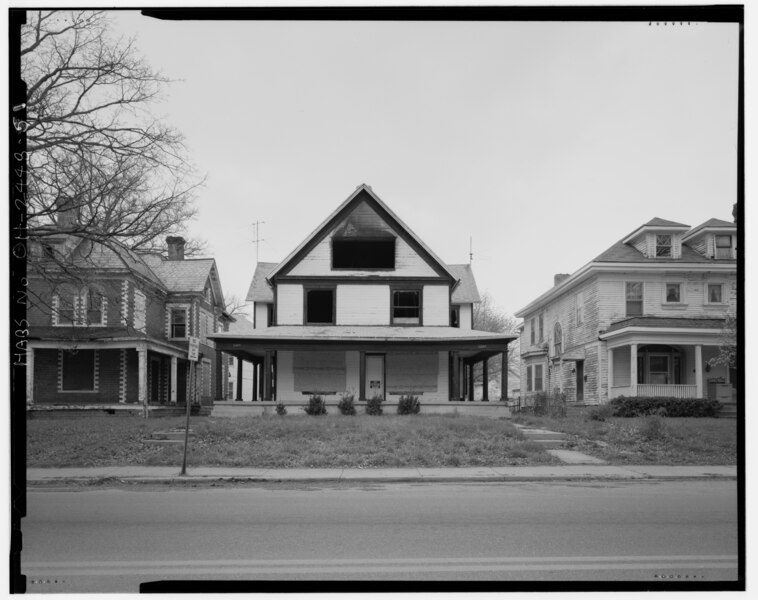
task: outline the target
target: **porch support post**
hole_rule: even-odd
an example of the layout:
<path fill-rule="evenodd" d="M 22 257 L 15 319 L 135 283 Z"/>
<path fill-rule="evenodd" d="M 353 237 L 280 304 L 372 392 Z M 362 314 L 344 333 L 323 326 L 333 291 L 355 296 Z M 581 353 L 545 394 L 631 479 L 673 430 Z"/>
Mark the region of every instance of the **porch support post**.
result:
<path fill-rule="evenodd" d="M 261 402 L 264 398 L 264 389 L 263 384 L 264 380 L 263 371 L 263 361 L 259 360 L 258 365 L 258 397 Z"/>
<path fill-rule="evenodd" d="M 253 360 L 252 365 L 252 401 L 254 402 L 258 401 L 260 395 L 259 390 L 258 361 Z"/>
<path fill-rule="evenodd" d="M 703 388 L 704 390 L 703 381 L 702 350 L 702 345 L 695 345 L 695 367 L 696 389 L 696 397 L 699 399 L 703 398 Z"/>
<path fill-rule="evenodd" d="M 34 348 L 29 347 L 27 348 L 26 363 L 26 404 L 31 406 L 34 402 L 34 359 L 35 353 Z"/>
<path fill-rule="evenodd" d="M 173 355 L 170 359 L 170 404 L 177 404 L 177 390 L 178 368 L 178 358 Z"/>
<path fill-rule="evenodd" d="M 468 401 L 474 401 L 474 363 L 470 363 L 467 365 L 468 369 Z"/>
<path fill-rule="evenodd" d="M 501 401 L 508 401 L 508 349 L 506 348 L 503 352 L 501 356 Z"/>
<path fill-rule="evenodd" d="M 242 358 L 236 357 L 237 364 L 236 387 L 236 394 L 235 401 L 242 401 L 243 373 L 243 363 Z"/>
<path fill-rule="evenodd" d="M 266 349 L 263 368 L 263 401 L 271 401 L 271 392 L 272 384 L 271 380 L 272 370 L 272 351 Z"/>
<path fill-rule="evenodd" d="M 607 359 L 608 363 L 607 372 L 607 377 L 608 401 L 612 400 L 612 388 L 614 381 L 614 350 L 609 348 L 607 352 Z"/>
<path fill-rule="evenodd" d="M 452 396 L 449 400 L 459 400 L 460 394 L 460 368 L 458 352 L 450 352 L 451 360 L 451 367 L 452 371 L 451 375 L 452 377 L 451 386 Z"/>
<path fill-rule="evenodd" d="M 631 396 L 636 398 L 638 391 L 638 384 L 637 361 L 638 355 L 637 351 L 638 347 L 637 344 L 631 344 L 630 349 L 630 376 Z"/>
<path fill-rule="evenodd" d="M 143 405 L 144 415 L 147 419 L 148 409 L 147 370 L 147 350 L 145 346 L 137 348 L 138 358 L 138 402 Z"/>
<path fill-rule="evenodd" d="M 482 381 L 482 401 L 486 402 L 489 401 L 488 392 L 488 358 L 484 358 L 482 361 L 482 368 L 483 372 Z"/>
<path fill-rule="evenodd" d="M 359 356 L 359 401 L 366 400 L 365 377 L 366 367 L 366 356 L 364 351 L 360 351 Z"/>

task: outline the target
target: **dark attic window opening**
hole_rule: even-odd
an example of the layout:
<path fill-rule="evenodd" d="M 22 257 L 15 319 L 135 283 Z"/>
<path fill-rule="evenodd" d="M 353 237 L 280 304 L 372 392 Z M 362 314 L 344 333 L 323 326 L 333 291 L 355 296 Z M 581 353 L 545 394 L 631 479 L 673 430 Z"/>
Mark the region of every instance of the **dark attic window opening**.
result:
<path fill-rule="evenodd" d="M 308 290 L 307 295 L 306 322 L 309 324 L 333 324 L 334 320 L 334 290 L 330 289 L 324 289 L 322 290 Z"/>
<path fill-rule="evenodd" d="M 361 240 L 348 240 L 332 239 L 332 269 L 386 269 L 391 270 L 395 268 L 395 238 L 389 239 Z"/>

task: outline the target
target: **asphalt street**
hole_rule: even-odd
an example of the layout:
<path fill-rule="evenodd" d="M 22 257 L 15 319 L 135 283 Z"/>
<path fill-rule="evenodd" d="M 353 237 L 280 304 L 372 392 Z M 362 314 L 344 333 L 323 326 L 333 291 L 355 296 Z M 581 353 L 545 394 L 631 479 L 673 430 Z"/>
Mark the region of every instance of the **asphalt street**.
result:
<path fill-rule="evenodd" d="M 688 480 L 684 481 L 365 484 L 269 484 L 178 489 L 170 486 L 133 486 L 129 488 L 31 490 L 28 495 L 28 515 L 23 521 L 22 572 L 28 576 L 28 592 L 136 592 L 140 582 L 166 579 L 327 580 L 600 581 L 734 581 L 737 577 L 737 488 L 734 480 Z"/>

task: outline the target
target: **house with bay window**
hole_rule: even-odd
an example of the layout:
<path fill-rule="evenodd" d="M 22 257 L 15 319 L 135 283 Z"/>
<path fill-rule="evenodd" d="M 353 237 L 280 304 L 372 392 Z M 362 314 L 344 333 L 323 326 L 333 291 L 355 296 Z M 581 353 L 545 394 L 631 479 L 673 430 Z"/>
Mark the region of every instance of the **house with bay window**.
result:
<path fill-rule="evenodd" d="M 37 253 L 45 275 L 29 273 L 29 328 L 26 393 L 27 409 L 32 412 L 56 410 L 87 410 L 153 412 L 183 411 L 188 399 L 207 413 L 212 407 L 213 400 L 222 396 L 227 368 L 209 335 L 226 329 L 231 318 L 225 311 L 222 290 L 214 258 L 193 259 L 184 257 L 184 238 L 167 237 L 167 256 L 134 252 L 113 243 L 101 244 L 68 235 L 59 235 L 30 250 Z M 190 335 L 199 337 L 201 357 L 196 366 L 194 382 L 190 381 L 188 343 Z"/>
<path fill-rule="evenodd" d="M 470 265 L 447 265 L 366 185 L 361 185 L 282 261 L 257 263 L 247 300 L 253 303 L 254 323 L 253 331 L 232 331 L 211 335 L 218 348 L 253 366 L 252 397 L 243 400 L 305 404 L 310 395 L 320 394 L 329 403 L 337 403 L 342 394 L 353 394 L 358 403 L 375 396 L 394 403 L 404 394 L 417 395 L 425 411 L 449 408 L 450 401 L 474 400 L 474 366 L 500 360 L 507 390 L 507 346 L 516 336 L 473 330 L 473 307 L 480 299 Z M 482 401 L 490 401 L 487 385 L 485 381 Z"/>
<path fill-rule="evenodd" d="M 713 218 L 694 228 L 680 223 L 656 218 L 636 229 L 574 273 L 555 275 L 552 288 L 515 313 L 524 319 L 520 345 L 522 382 L 521 393 L 528 397 L 539 392 L 564 392 L 568 402 L 579 405 L 604 403 L 618 396 L 672 396 L 686 398 L 711 398 L 731 403 L 733 374 L 725 367 L 712 364 L 723 338 L 726 316 L 734 313 L 736 302 L 736 227 L 734 223 Z"/>

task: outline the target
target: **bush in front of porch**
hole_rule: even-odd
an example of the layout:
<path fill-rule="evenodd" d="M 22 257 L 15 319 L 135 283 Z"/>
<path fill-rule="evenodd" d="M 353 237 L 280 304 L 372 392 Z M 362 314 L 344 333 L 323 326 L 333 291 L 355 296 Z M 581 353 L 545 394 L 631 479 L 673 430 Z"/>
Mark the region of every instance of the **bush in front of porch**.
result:
<path fill-rule="evenodd" d="M 686 417 L 709 418 L 717 417 L 721 406 L 718 401 L 709 399 L 666 397 L 631 397 L 619 396 L 609 403 L 614 417 L 635 417 L 653 415 L 664 417 Z"/>

